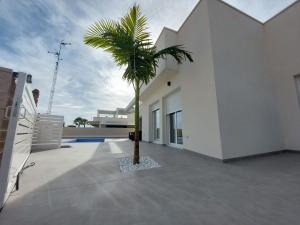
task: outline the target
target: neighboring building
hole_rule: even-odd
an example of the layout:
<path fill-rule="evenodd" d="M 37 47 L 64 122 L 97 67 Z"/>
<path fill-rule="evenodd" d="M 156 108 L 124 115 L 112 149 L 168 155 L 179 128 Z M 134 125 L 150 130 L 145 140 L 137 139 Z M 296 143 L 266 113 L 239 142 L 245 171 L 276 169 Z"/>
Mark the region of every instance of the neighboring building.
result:
<path fill-rule="evenodd" d="M 134 126 L 134 117 L 132 111 L 126 108 L 118 108 L 115 110 L 97 110 L 97 116 L 92 118 L 94 119 L 88 123 L 94 127 L 105 128 L 111 127 L 120 128 L 130 128 Z"/>
<path fill-rule="evenodd" d="M 300 89 L 300 47 L 300 2 L 293 5 L 263 24 L 219 0 L 202 0 L 197 5 L 178 31 L 164 28 L 156 43 L 158 49 L 177 44 L 182 44 L 193 53 L 194 63 L 185 63 L 178 65 L 171 58 L 161 61 L 155 78 L 146 86 L 142 87 L 141 98 L 142 139 L 146 141 L 173 146 L 186 149 L 219 159 L 227 159 L 265 153 L 285 149 L 300 150 L 300 109 L 299 105 Z"/>

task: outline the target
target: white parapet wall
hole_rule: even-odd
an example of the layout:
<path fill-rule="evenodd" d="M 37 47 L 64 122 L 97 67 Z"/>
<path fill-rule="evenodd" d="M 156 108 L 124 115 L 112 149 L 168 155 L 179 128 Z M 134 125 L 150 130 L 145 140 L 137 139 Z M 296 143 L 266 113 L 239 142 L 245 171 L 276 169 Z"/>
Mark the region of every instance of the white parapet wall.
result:
<path fill-rule="evenodd" d="M 38 114 L 36 118 L 36 120 L 33 138 L 32 145 L 32 151 L 40 151 L 44 150 L 57 149 L 61 147 L 61 142 L 63 130 L 63 126 L 64 118 L 63 116 L 54 115 L 42 114 Z"/>

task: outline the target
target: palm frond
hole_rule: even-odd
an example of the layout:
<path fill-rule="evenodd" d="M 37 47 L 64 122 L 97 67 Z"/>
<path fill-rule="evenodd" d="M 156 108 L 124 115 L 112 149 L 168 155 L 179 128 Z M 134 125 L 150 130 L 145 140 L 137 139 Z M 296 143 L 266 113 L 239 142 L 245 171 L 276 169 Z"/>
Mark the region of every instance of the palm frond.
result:
<path fill-rule="evenodd" d="M 116 61 L 120 65 L 126 65 L 129 55 L 131 54 L 134 42 L 125 30 L 117 23 L 113 21 L 107 20 L 102 20 L 93 24 L 95 25 L 90 26 L 84 38 L 84 43 L 91 46 L 95 48 L 101 48 L 108 52 L 112 54 Z"/>
<path fill-rule="evenodd" d="M 122 18 L 121 19 L 121 25 L 127 32 L 131 36 L 133 40 L 144 41 L 149 40 L 150 35 L 148 31 L 147 30 L 147 18 L 143 15 L 142 14 L 140 7 L 134 3 L 133 7 L 130 8 L 129 13 Z"/>
<path fill-rule="evenodd" d="M 102 48 L 107 52 L 111 53 L 117 64 L 127 66 L 122 78 L 132 83 L 137 80 L 147 84 L 156 74 L 156 69 L 158 66 L 159 59 L 166 59 L 170 54 L 179 64 L 186 60 L 193 62 L 193 60 L 190 52 L 186 51 L 181 45 L 176 45 L 157 51 L 150 38 L 150 34 L 147 30 L 147 21 L 146 17 L 142 15 L 139 5 L 134 5 L 126 15 L 122 18 L 120 22 L 116 22 L 112 20 L 101 20 L 89 27 L 84 39 L 84 43 L 95 48 Z"/>
<path fill-rule="evenodd" d="M 193 62 L 192 55 L 191 57 L 191 52 L 184 50 L 183 46 L 181 45 L 174 45 L 161 50 L 156 53 L 155 52 L 154 58 L 158 58 L 167 59 L 165 58 L 169 55 L 171 56 L 180 64 L 187 59 L 191 62 Z"/>

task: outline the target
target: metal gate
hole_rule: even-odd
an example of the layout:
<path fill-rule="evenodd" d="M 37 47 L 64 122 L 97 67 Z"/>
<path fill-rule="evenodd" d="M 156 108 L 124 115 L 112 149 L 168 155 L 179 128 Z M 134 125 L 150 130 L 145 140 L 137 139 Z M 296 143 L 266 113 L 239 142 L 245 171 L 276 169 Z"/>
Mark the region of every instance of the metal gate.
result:
<path fill-rule="evenodd" d="M 13 95 L 12 105 L 5 107 L 4 118 L 0 118 L 0 119 L 7 120 L 8 124 L 7 128 L 0 131 L 2 132 L 3 152 L 0 167 L 0 208 L 2 208 L 10 193 L 13 189 L 15 185 L 18 174 L 22 169 L 26 161 L 30 154 L 34 124 L 36 113 L 36 108 L 32 94 L 30 85 L 27 81 L 28 75 L 24 73 L 15 73 L 16 76 L 15 81 L 15 89 Z"/>

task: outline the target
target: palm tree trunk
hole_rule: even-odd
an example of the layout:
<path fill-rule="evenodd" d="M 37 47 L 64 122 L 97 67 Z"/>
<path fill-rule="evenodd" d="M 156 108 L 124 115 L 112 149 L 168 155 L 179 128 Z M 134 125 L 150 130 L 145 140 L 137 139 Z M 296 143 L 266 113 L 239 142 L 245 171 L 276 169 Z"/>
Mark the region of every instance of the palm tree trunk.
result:
<path fill-rule="evenodd" d="M 138 80 L 136 81 L 135 96 L 135 136 L 134 151 L 133 164 L 139 164 L 140 160 L 139 153 L 139 143 L 140 139 L 139 135 L 140 131 L 139 133 L 140 126 L 139 121 L 139 99 L 140 89 L 139 85 L 140 85 Z"/>

